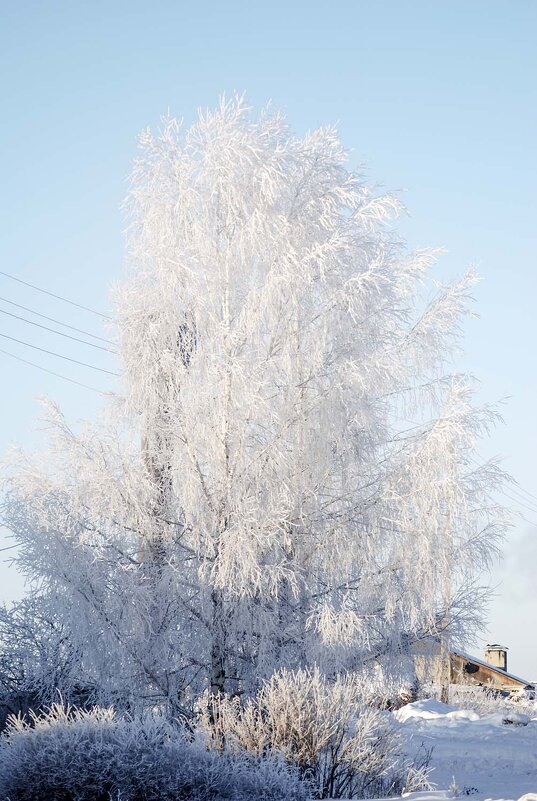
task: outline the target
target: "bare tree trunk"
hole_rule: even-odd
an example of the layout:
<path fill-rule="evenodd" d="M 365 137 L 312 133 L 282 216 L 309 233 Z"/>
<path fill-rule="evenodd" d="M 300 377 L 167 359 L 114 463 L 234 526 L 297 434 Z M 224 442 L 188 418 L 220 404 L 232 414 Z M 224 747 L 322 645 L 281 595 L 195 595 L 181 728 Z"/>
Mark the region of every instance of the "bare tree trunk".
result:
<path fill-rule="evenodd" d="M 144 533 L 140 543 L 140 560 L 142 564 L 142 579 L 148 583 L 151 596 L 146 635 L 148 647 L 148 665 L 159 684 L 159 690 L 165 694 L 168 702 L 173 706 L 179 704 L 175 682 L 170 679 L 167 663 L 165 632 L 166 624 L 162 603 L 164 574 L 168 556 L 168 546 L 169 534 L 167 520 L 171 518 L 173 487 L 171 456 L 173 448 L 169 431 L 172 424 L 170 408 L 164 402 L 163 407 L 157 415 L 152 428 L 146 432 L 142 444 L 146 466 L 156 491 L 156 495 L 151 517 L 152 521 L 151 531 Z M 176 345 L 178 358 L 187 369 L 189 367 L 195 345 L 195 330 L 193 325 L 186 322 L 179 326 Z"/>
<path fill-rule="evenodd" d="M 212 613 L 212 633 L 210 675 L 211 694 L 215 696 L 219 696 L 223 694 L 225 689 L 226 673 L 226 638 L 222 592 L 214 587 L 211 593 Z"/>

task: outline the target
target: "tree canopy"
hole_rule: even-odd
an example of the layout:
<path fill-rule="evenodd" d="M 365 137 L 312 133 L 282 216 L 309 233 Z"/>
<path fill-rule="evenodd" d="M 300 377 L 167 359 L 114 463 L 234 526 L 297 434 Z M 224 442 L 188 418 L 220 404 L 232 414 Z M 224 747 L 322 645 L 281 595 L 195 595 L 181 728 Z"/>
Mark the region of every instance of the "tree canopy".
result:
<path fill-rule="evenodd" d="M 184 133 L 176 119 L 165 119 L 158 135 L 143 132 L 129 196 L 129 275 L 116 291 L 116 331 L 125 389 L 96 424 L 74 433 L 56 407 L 49 407 L 50 449 L 44 456 L 12 456 L 4 518 L 20 545 L 18 565 L 39 584 L 35 591 L 69 633 L 74 676 L 92 682 L 100 698 L 128 704 L 166 702 L 174 711 L 199 690 L 248 692 L 276 669 L 316 666 L 329 675 L 382 661 L 388 670 L 421 638 L 470 636 L 482 611 L 478 574 L 491 559 L 503 527 L 503 513 L 490 498 L 505 476 L 495 463 L 476 464 L 476 443 L 497 417 L 493 408 L 473 405 L 471 378 L 454 372 L 452 367 L 475 275 L 443 287 L 430 277 L 435 251 L 408 252 L 393 223 L 401 206 L 396 196 L 377 192 L 360 173 L 352 172 L 335 128 L 322 128 L 298 138 L 281 115 L 269 108 L 257 115 L 235 96 L 204 114 Z"/>

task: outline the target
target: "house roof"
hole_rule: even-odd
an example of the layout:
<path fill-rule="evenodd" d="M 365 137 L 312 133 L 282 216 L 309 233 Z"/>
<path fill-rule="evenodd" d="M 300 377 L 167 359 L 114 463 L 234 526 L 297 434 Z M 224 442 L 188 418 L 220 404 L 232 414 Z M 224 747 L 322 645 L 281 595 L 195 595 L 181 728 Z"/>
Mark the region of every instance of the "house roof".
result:
<path fill-rule="evenodd" d="M 486 668 L 500 676 L 503 676 L 518 682 L 525 686 L 535 686 L 534 682 L 529 681 L 492 665 L 485 661 L 470 655 L 460 650 L 453 650 L 452 653 L 468 661 Z"/>

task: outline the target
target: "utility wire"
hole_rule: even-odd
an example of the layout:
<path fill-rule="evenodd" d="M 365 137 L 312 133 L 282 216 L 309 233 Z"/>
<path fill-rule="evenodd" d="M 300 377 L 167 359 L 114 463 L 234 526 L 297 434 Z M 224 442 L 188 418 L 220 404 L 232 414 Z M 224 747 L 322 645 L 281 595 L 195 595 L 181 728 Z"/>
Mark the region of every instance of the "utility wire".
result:
<path fill-rule="evenodd" d="M 537 514 L 537 496 L 526 490 L 518 484 L 514 487 L 509 485 L 510 492 L 501 489 L 497 491 L 512 502 L 533 514 Z M 482 462 L 474 457 L 469 458 L 477 467 L 481 468 L 483 464 L 495 460 L 491 459 L 486 459 L 480 454 L 476 454 L 483 460 Z M 537 526 L 537 524 L 528 519 L 518 511 L 518 513 L 527 523 Z M 405 419 L 405 422 L 414 423 L 418 429 L 421 425 L 414 421 Z M 509 493 L 514 491 L 515 495 Z"/>
<path fill-rule="evenodd" d="M 15 544 L 10 546 L 2 547 L 0 548 L 0 552 L 1 552 L 13 549 L 19 547 L 19 544 L 17 543 Z"/>
<path fill-rule="evenodd" d="M 0 336 L 23 345 L 57 357 L 89 368 L 101 372 L 118 377 L 118 373 L 101 368 L 72 358 L 40 347 L 34 345 L 2 333 L 0 333 Z"/>
<path fill-rule="evenodd" d="M 117 351 L 111 349 L 97 344 L 92 343 L 74 336 L 62 332 L 28 319 L 2 309 L 0 309 L 0 313 L 2 313 L 16 319 L 69 339 L 92 347 L 104 351 L 111 353 L 117 353 Z"/>
<path fill-rule="evenodd" d="M 502 490 L 503 495 L 508 498 L 519 506 L 528 511 L 532 513 L 537 514 L 537 508 L 528 505 L 517 498 L 517 497 L 510 494 L 506 491 Z"/>
<path fill-rule="evenodd" d="M 533 506 L 537 507 L 537 499 L 533 500 L 534 496 L 524 490 L 517 484 L 517 485 L 509 487 L 510 491 L 516 494 L 524 503 L 533 505 Z M 530 497 L 525 497 L 528 495 Z M 537 512 L 537 508 L 535 511 Z"/>
<path fill-rule="evenodd" d="M 34 367 L 54 376 L 60 378 L 69 382 L 93 391 L 101 395 L 109 395 L 113 393 L 108 393 L 86 384 L 75 380 L 44 367 L 5 350 L 0 349 L 0 353 L 10 357 L 24 364 Z"/>
<path fill-rule="evenodd" d="M 525 522 L 534 527 L 537 527 L 537 523 L 534 521 L 529 519 L 520 513 L 519 514 L 519 515 Z"/>
<path fill-rule="evenodd" d="M 516 488 L 517 492 L 522 494 L 525 496 L 529 496 L 529 499 L 533 499 L 529 502 L 537 502 L 537 495 L 536 495 L 532 493 L 520 486 L 517 481 Z"/>
<path fill-rule="evenodd" d="M 43 314 L 30 308 L 6 298 L 0 295 L 0 301 L 4 302 L 28 312 L 48 321 L 53 322 L 61 326 L 85 335 L 94 339 L 113 345 L 114 343 L 110 340 L 78 328 L 56 319 Z"/>
<path fill-rule="evenodd" d="M 537 514 L 537 496 L 523 489 L 517 482 L 516 486 L 509 485 L 508 492 L 505 490 L 499 490 L 500 493 L 532 513 Z M 476 466 L 480 467 L 483 465 L 475 458 L 470 459 Z M 528 499 L 525 495 L 531 496 Z M 535 497 L 535 501 L 530 499 Z M 515 495 L 510 494 L 515 492 Z"/>
<path fill-rule="evenodd" d="M 8 273 L 0 270 L 0 274 L 10 279 L 55 298 L 83 310 L 87 311 L 104 319 L 111 320 L 109 316 L 83 305 L 77 303 L 66 298 L 44 289 Z"/>

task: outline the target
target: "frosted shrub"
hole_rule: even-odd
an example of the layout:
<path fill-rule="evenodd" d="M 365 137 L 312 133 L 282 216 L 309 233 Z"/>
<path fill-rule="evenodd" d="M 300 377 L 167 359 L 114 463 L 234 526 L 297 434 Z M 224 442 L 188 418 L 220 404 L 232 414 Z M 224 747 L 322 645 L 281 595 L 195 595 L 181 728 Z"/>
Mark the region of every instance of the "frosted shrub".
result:
<path fill-rule="evenodd" d="M 469 709 L 474 711 L 480 715 L 485 715 L 499 711 L 504 704 L 506 699 L 500 696 L 498 692 L 485 687 L 475 686 L 462 686 L 452 685 L 449 689 L 449 701 L 452 705 L 462 709 Z"/>
<path fill-rule="evenodd" d="M 450 687 L 450 703 L 460 708 L 470 709 L 482 716 L 495 713 L 500 713 L 506 716 L 513 713 L 522 713 L 533 719 L 537 714 L 537 703 L 531 698 L 529 693 L 520 692 L 506 697 L 491 688 L 476 686 L 459 686 L 455 685 Z"/>
<path fill-rule="evenodd" d="M 95 708 L 89 712 L 66 709 L 60 705 L 53 705 L 43 717 L 34 715 L 30 724 L 13 718 L 0 746 L 0 798 L 12 801 L 87 801 L 180 801 L 187 798 L 199 801 L 219 800 L 282 799 L 306 800 L 306 790 L 295 773 L 281 761 L 257 758 L 246 754 L 220 754 L 185 739 L 177 728 L 162 718 L 148 716 L 144 721 L 117 717 L 112 709 Z"/>
<path fill-rule="evenodd" d="M 343 676 L 331 683 L 316 671 L 282 672 L 276 674 L 262 686 L 255 699 L 242 704 L 237 698 L 223 697 L 212 699 L 202 721 L 217 747 L 237 752 L 244 749 L 260 757 L 268 752 L 283 754 L 287 762 L 297 766 L 317 798 L 371 798 L 392 792 L 420 789 L 426 784 L 426 771 L 406 764 L 401 756 L 398 730 L 390 714 L 365 705 L 360 681 L 354 676 Z"/>

